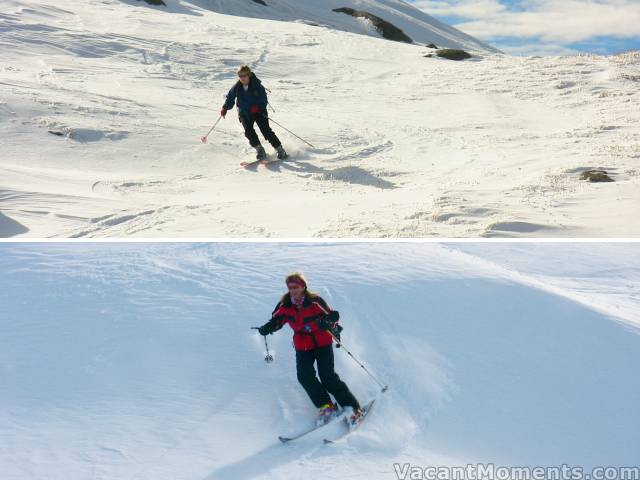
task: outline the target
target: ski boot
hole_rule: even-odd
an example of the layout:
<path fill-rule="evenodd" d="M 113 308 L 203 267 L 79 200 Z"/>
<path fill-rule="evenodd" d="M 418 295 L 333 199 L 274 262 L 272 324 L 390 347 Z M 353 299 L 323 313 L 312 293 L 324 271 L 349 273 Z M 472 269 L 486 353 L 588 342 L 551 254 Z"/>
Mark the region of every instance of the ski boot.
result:
<path fill-rule="evenodd" d="M 256 160 L 260 161 L 264 160 L 268 157 L 264 148 L 261 144 L 260 144 L 255 147 L 256 151 Z"/>
<path fill-rule="evenodd" d="M 328 403 L 321 406 L 318 411 L 318 416 L 316 421 L 317 427 L 328 423 L 335 415 L 337 410 L 334 404 Z"/>
<path fill-rule="evenodd" d="M 279 160 L 283 160 L 289 157 L 287 153 L 282 146 L 280 146 L 276 149 L 277 151 L 277 157 Z"/>
<path fill-rule="evenodd" d="M 355 427 L 360 421 L 362 417 L 362 410 L 358 408 L 358 409 L 349 408 L 350 412 L 347 412 L 347 416 L 350 429 Z"/>

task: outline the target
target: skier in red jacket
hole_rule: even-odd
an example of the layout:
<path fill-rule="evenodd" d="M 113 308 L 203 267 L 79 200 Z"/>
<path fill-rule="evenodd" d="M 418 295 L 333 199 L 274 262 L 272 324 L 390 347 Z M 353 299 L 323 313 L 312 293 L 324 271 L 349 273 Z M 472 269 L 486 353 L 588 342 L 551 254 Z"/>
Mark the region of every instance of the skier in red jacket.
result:
<path fill-rule="evenodd" d="M 318 423 L 326 423 L 336 414 L 337 408 L 329 395 L 330 393 L 342 408 L 352 408 L 351 419 L 354 423 L 361 414 L 359 402 L 334 370 L 333 337 L 339 340 L 342 327 L 338 324 L 339 313 L 331 309 L 320 296 L 308 290 L 306 280 L 301 273 L 294 273 L 286 277 L 288 293 L 284 294 L 272 314 L 272 319 L 258 329 L 260 335 L 268 335 L 278 330 L 288 323 L 294 331 L 293 340 L 296 356 L 297 378 L 319 411 Z M 314 362 L 317 362 L 319 381 L 314 368 Z"/>

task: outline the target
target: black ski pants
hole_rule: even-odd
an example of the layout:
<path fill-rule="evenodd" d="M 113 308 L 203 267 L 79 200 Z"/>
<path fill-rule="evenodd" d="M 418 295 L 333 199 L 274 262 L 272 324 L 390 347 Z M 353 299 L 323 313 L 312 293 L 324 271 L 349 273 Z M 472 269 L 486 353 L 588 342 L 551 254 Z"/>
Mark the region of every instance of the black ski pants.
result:
<path fill-rule="evenodd" d="M 348 387 L 340 378 L 334 369 L 334 358 L 333 345 L 330 345 L 306 351 L 302 350 L 296 351 L 296 357 L 297 379 L 306 391 L 314 405 L 318 408 L 325 404 L 330 403 L 330 398 L 329 393 L 333 396 L 338 404 L 343 407 L 350 406 L 358 410 L 360 406 L 358 401 L 351 392 Z M 314 366 L 314 362 L 317 363 L 317 369 L 320 380 L 318 380 Z"/>
<path fill-rule="evenodd" d="M 249 113 L 241 113 L 239 117 L 241 123 L 244 129 L 244 134 L 249 141 L 251 146 L 255 148 L 261 143 L 254 129 L 254 123 L 257 125 L 265 139 L 276 149 L 281 146 L 281 143 L 269 124 L 268 116 L 264 113 L 260 112 L 255 114 Z"/>

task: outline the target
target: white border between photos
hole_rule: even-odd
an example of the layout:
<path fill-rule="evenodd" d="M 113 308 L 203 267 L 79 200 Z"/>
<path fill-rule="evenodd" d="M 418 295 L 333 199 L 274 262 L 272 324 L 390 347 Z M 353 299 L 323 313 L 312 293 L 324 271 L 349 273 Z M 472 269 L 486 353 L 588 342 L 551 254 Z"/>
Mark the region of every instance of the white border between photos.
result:
<path fill-rule="evenodd" d="M 375 238 L 361 237 L 357 238 L 307 237 L 302 238 L 296 237 L 248 237 L 244 238 L 226 237 L 186 237 L 180 238 L 158 237 L 112 238 L 108 237 L 102 238 L 30 238 L 29 237 L 0 239 L 0 243 L 87 243 L 275 243 L 310 243 L 315 244 L 334 243 L 640 243 L 640 238 L 612 238 L 584 237 L 570 238 L 563 237 L 553 238 L 509 238 L 505 237 L 493 238 L 481 238 L 433 237 L 407 238 L 400 237 L 388 238 Z"/>

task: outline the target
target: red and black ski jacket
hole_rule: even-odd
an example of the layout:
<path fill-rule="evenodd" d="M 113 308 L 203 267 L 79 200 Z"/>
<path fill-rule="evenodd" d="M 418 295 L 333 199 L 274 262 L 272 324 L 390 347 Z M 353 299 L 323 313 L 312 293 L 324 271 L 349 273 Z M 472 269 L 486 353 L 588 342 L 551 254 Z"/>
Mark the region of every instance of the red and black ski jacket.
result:
<path fill-rule="evenodd" d="M 279 302 L 272 314 L 272 319 L 269 324 L 272 333 L 282 328 L 287 322 L 294 331 L 293 340 L 295 350 L 310 350 L 332 344 L 333 339 L 330 333 L 326 330 L 320 328 L 318 321 L 328 315 L 332 310 L 324 300 L 318 296 L 305 294 L 305 298 L 303 304 L 299 308 L 292 303 L 288 294 L 283 301 Z"/>

